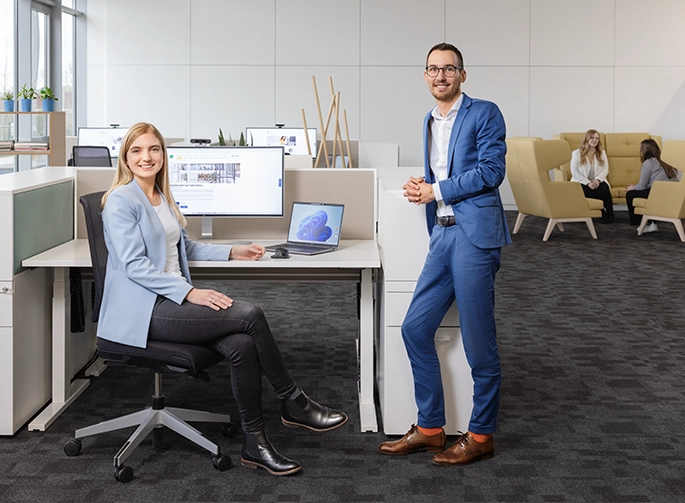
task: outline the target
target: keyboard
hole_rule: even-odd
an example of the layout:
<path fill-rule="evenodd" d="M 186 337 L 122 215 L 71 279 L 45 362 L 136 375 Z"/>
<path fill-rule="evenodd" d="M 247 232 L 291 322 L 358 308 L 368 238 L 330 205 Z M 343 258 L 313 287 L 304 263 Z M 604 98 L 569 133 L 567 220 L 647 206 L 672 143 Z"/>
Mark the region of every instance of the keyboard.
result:
<path fill-rule="evenodd" d="M 324 247 L 312 245 L 305 245 L 289 244 L 282 246 L 292 253 L 314 253 L 328 251 L 332 249 L 329 247 Z"/>

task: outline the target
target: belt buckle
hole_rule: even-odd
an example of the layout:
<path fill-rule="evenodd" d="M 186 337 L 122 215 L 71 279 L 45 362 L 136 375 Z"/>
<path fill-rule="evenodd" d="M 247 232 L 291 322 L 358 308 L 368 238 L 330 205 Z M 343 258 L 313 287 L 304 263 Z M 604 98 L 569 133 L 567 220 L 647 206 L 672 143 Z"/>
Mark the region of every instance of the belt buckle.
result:
<path fill-rule="evenodd" d="M 437 216 L 436 218 L 436 222 L 438 226 L 443 227 L 448 227 L 454 225 L 455 225 L 456 221 L 455 222 L 455 217 L 451 216 Z"/>

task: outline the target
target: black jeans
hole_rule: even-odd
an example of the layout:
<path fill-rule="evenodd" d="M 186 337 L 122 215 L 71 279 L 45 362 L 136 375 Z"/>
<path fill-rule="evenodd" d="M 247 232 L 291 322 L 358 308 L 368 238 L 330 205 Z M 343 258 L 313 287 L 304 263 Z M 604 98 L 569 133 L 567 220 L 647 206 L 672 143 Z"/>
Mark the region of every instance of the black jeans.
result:
<path fill-rule="evenodd" d="M 261 370 L 267 378 L 278 397 L 284 399 L 290 396 L 297 388 L 286 368 L 276 342 L 261 308 L 246 302 L 234 301 L 232 307 L 216 311 L 208 307 L 185 302 L 180 305 L 159 295 L 151 319 L 149 334 L 150 339 L 172 342 L 208 345 L 225 356 L 230 363 L 232 390 L 239 408 L 242 426 L 245 432 L 254 433 L 264 429 L 261 402 Z"/>
<path fill-rule="evenodd" d="M 647 198 L 650 192 L 651 188 L 648 188 L 643 190 L 631 190 L 626 193 L 626 202 L 628 209 L 629 216 L 631 225 L 639 225 L 642 219 L 642 215 L 635 215 L 634 210 L 633 200 L 636 198 Z"/>
<path fill-rule="evenodd" d="M 603 201 L 605 213 L 602 218 L 602 221 L 610 223 L 614 221 L 613 202 L 609 186 L 606 182 L 600 182 L 600 184 L 596 189 L 592 189 L 587 185 L 581 184 L 585 197 L 588 198 L 598 199 Z"/>

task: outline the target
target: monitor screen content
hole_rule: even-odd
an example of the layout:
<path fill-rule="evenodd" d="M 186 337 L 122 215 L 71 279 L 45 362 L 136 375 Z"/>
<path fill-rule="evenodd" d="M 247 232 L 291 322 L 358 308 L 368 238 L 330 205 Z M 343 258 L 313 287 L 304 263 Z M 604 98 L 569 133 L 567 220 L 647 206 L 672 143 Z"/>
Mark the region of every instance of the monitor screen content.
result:
<path fill-rule="evenodd" d="M 339 243 L 344 208 L 344 205 L 340 204 L 306 203 L 294 202 L 292 210 L 288 239 L 291 242 L 321 244 L 321 243 L 336 245 Z"/>
<path fill-rule="evenodd" d="M 248 127 L 246 130 L 246 143 L 250 145 L 259 146 L 283 146 L 285 154 L 292 155 L 307 155 L 308 153 L 304 128 L 268 128 Z M 317 130 L 308 128 L 307 133 L 309 140 L 311 151 L 311 155 L 315 158 L 316 152 Z"/>
<path fill-rule="evenodd" d="M 100 128 L 80 127 L 78 130 L 78 146 L 105 146 L 109 148 L 111 158 L 118 158 L 122 142 L 124 137 L 130 128 Z"/>
<path fill-rule="evenodd" d="M 284 154 L 282 149 L 277 147 L 250 147 L 172 146 L 167 148 L 169 174 L 172 193 L 182 213 L 187 216 L 283 216 L 284 212 Z"/>

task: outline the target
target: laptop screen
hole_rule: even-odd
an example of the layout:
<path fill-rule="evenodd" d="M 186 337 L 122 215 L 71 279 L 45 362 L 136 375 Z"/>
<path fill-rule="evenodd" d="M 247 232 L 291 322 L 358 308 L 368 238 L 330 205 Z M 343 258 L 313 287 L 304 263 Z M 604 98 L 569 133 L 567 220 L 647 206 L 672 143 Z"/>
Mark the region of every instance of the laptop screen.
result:
<path fill-rule="evenodd" d="M 336 204 L 294 202 L 293 206 L 288 235 L 288 242 L 295 243 L 322 244 L 335 246 L 339 244 L 344 205 Z"/>

